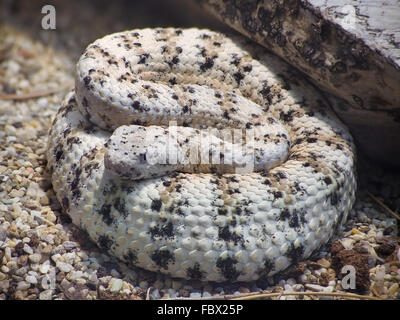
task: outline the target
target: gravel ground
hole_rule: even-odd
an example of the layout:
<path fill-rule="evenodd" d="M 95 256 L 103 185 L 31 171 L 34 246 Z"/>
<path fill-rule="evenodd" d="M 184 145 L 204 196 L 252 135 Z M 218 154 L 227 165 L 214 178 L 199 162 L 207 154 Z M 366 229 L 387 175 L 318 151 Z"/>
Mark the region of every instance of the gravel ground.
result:
<path fill-rule="evenodd" d="M 224 29 L 198 10 L 193 17 L 187 7 L 177 10 L 177 1 L 146 1 L 146 5 L 137 2 L 117 1 L 112 6 L 106 1 L 96 1 L 97 8 L 89 1 L 52 1 L 57 11 L 57 30 L 40 30 L 42 1 L 2 1 L 0 5 L 0 110 L 0 300 L 11 299 L 131 299 L 204 298 L 239 297 L 253 292 L 279 293 L 271 299 L 343 299 L 348 297 L 335 297 L 329 293 L 339 294 L 349 292 L 360 294 L 359 298 L 377 297 L 391 299 L 400 299 L 400 242 L 398 221 L 389 211 L 396 212 L 400 207 L 400 173 L 371 165 L 361 157 L 359 173 L 360 186 L 357 201 L 346 224 L 334 239 L 316 255 L 277 276 L 253 283 L 209 283 L 182 281 L 136 268 L 130 268 L 102 252 L 88 239 L 87 235 L 74 226 L 68 216 L 64 215 L 52 189 L 46 167 L 45 153 L 48 129 L 66 91 L 73 86 L 74 64 L 85 46 L 100 36 L 120 30 L 138 27 L 167 26 L 197 26 Z M 356 289 L 343 289 L 341 267 L 352 264 L 357 272 Z M 301 292 L 322 292 L 326 295 L 305 295 Z"/>

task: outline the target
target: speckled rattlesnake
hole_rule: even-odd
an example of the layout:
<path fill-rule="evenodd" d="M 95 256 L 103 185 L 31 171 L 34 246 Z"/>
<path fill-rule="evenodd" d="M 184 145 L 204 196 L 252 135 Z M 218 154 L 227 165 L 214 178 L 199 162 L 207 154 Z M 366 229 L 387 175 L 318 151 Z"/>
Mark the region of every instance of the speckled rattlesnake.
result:
<path fill-rule="evenodd" d="M 346 129 L 325 104 L 323 98 L 287 65 L 257 46 L 245 44 L 242 38 L 232 40 L 219 33 L 195 29 L 180 30 L 171 28 L 135 30 L 109 35 L 91 44 L 78 62 L 75 91 L 68 94 L 52 125 L 47 156 L 54 189 L 60 202 L 75 224 L 84 229 L 99 246 L 122 260 L 143 268 L 168 274 L 175 277 L 216 281 L 248 281 L 274 274 L 305 257 L 328 241 L 334 231 L 346 218 L 355 198 L 354 152 L 352 140 Z M 270 161 L 272 168 L 263 167 L 269 160 L 263 158 L 254 172 L 237 174 L 227 166 L 220 172 L 217 166 L 194 166 L 177 169 L 162 166 L 146 166 L 146 153 L 152 146 L 165 143 L 162 136 L 173 127 L 167 127 L 170 121 L 175 121 L 180 146 L 189 145 L 195 134 L 209 127 L 255 129 L 255 141 L 263 140 L 265 148 L 253 149 L 264 157 L 272 145 L 288 153 Z"/>

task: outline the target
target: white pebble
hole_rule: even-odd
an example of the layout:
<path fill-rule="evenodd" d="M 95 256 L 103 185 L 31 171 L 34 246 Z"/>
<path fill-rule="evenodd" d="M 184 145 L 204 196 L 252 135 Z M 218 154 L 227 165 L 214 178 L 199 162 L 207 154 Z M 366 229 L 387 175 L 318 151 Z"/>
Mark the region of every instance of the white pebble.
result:
<path fill-rule="evenodd" d="M 5 265 L 4 264 L 1 268 L 1 271 L 5 273 L 7 273 L 11 270 Z"/>
<path fill-rule="evenodd" d="M 29 275 L 36 277 L 38 276 L 38 273 L 36 271 L 32 271 L 32 270 L 28 272 L 28 276 Z"/>
<path fill-rule="evenodd" d="M 20 281 L 19 283 L 18 281 L 17 288 L 15 289 L 23 291 L 26 290 L 30 287 L 30 283 L 24 282 L 26 281 Z"/>
<path fill-rule="evenodd" d="M 7 72 L 11 74 L 16 74 L 18 73 L 20 69 L 20 65 L 16 62 L 12 60 L 10 60 L 8 61 Z"/>
<path fill-rule="evenodd" d="M 35 277 L 31 275 L 27 275 L 25 278 L 26 281 L 31 284 L 37 284 L 37 280 L 36 277 Z"/>
<path fill-rule="evenodd" d="M 383 280 L 385 276 L 385 266 L 381 265 L 376 267 L 375 280 L 378 281 L 383 281 Z"/>
<path fill-rule="evenodd" d="M 11 260 L 11 251 L 10 247 L 6 247 L 4 251 L 5 255 L 4 253 L 4 256 L 8 262 L 9 261 Z"/>
<path fill-rule="evenodd" d="M 154 289 L 151 293 L 152 298 L 155 299 L 160 299 L 161 297 L 160 293 L 158 289 Z"/>
<path fill-rule="evenodd" d="M 67 250 L 70 250 L 76 248 L 77 246 L 78 245 L 74 242 L 72 241 L 66 241 L 63 243 L 63 247 Z"/>
<path fill-rule="evenodd" d="M 76 254 L 83 260 L 88 260 L 89 258 L 87 254 L 85 252 L 81 251 Z"/>
<path fill-rule="evenodd" d="M 39 270 L 42 274 L 46 274 L 49 270 L 50 268 L 50 264 L 49 260 L 46 260 L 44 263 L 39 266 Z"/>
<path fill-rule="evenodd" d="M 110 291 L 113 292 L 119 292 L 122 286 L 122 280 L 120 279 L 112 278 L 110 282 Z"/>
<path fill-rule="evenodd" d="M 74 281 L 78 284 L 80 284 L 84 285 L 88 282 L 86 280 L 82 278 L 79 278 Z"/>
<path fill-rule="evenodd" d="M 175 290 L 171 288 L 167 290 L 168 295 L 169 293 L 170 298 L 174 298 L 178 296 L 179 294 L 179 292 L 175 291 Z"/>
<path fill-rule="evenodd" d="M 30 267 L 31 267 L 32 270 L 37 271 L 39 270 L 39 264 L 37 263 L 31 263 Z"/>
<path fill-rule="evenodd" d="M 44 97 L 40 98 L 37 102 L 37 104 L 40 108 L 44 108 L 47 107 L 48 103 L 48 99 Z"/>
<path fill-rule="evenodd" d="M 97 274 L 93 272 L 93 274 L 92 272 L 88 278 L 89 281 L 96 284 L 98 281 Z"/>
<path fill-rule="evenodd" d="M 284 287 L 284 291 L 293 291 L 293 289 L 291 285 L 285 284 Z"/>
<path fill-rule="evenodd" d="M 302 282 L 306 282 L 308 278 L 307 275 L 303 274 L 299 277 L 299 280 Z"/>
<path fill-rule="evenodd" d="M 4 289 L 2 290 L 5 291 L 9 288 L 10 282 L 9 280 L 2 280 L 4 281 L 0 281 L 0 289 Z"/>
<path fill-rule="evenodd" d="M 305 287 L 313 291 L 319 292 L 321 291 L 325 291 L 325 287 L 315 284 L 305 284 Z"/>
<path fill-rule="evenodd" d="M 304 291 L 304 286 L 301 284 L 294 284 L 292 287 L 294 291 L 298 292 L 303 291 Z"/>
<path fill-rule="evenodd" d="M 51 259 L 56 263 L 62 258 L 60 254 L 57 253 L 57 254 L 52 255 Z"/>
<path fill-rule="evenodd" d="M 50 289 L 40 292 L 39 296 L 39 300 L 51 300 L 52 296 L 52 291 L 53 290 Z"/>
<path fill-rule="evenodd" d="M 41 259 L 41 254 L 37 253 L 36 253 L 29 255 L 29 259 L 30 261 L 35 263 L 39 263 L 39 262 Z"/>
<path fill-rule="evenodd" d="M 354 240 L 350 238 L 346 238 L 339 241 L 341 242 L 341 243 L 346 250 L 349 250 L 353 248 L 353 246 Z"/>
<path fill-rule="evenodd" d="M 60 261 L 57 261 L 56 265 L 59 270 L 66 273 L 70 272 L 73 268 L 71 265 Z"/>
<path fill-rule="evenodd" d="M 106 276 L 99 278 L 100 283 L 104 285 L 108 284 L 111 280 L 113 278 L 110 276 Z"/>
<path fill-rule="evenodd" d="M 199 292 L 194 292 L 190 293 L 190 298 L 194 298 L 196 299 L 201 298 L 201 293 Z"/>
<path fill-rule="evenodd" d="M 79 270 L 77 271 L 73 271 L 68 274 L 68 280 L 77 280 L 77 279 L 82 277 L 83 273 L 83 272 Z"/>
<path fill-rule="evenodd" d="M 74 264 L 73 263 L 75 259 L 75 253 L 71 252 L 72 253 L 67 253 L 63 255 L 64 259 L 65 262 L 70 264 Z"/>

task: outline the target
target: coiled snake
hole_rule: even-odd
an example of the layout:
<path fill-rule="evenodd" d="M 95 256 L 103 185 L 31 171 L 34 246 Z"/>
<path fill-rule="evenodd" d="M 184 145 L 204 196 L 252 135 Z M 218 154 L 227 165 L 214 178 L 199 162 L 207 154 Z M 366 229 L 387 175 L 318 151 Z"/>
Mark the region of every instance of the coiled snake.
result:
<path fill-rule="evenodd" d="M 143 268 L 181 278 L 217 281 L 248 281 L 272 275 L 305 258 L 329 240 L 336 228 L 344 222 L 355 199 L 354 146 L 348 131 L 331 111 L 321 95 L 284 62 L 255 45 L 248 44 L 241 38 L 230 38 L 210 30 L 168 28 L 135 30 L 109 35 L 88 46 L 77 65 L 75 90 L 68 94 L 53 123 L 50 132 L 47 156 L 54 189 L 63 208 L 71 217 L 74 224 L 85 230 L 100 247 L 124 261 Z M 180 161 L 173 162 L 173 156 L 162 157 L 166 149 Z M 230 140 L 239 129 L 242 140 Z M 243 163 L 252 165 L 244 171 Z M 202 161 L 183 161 L 196 158 Z"/>

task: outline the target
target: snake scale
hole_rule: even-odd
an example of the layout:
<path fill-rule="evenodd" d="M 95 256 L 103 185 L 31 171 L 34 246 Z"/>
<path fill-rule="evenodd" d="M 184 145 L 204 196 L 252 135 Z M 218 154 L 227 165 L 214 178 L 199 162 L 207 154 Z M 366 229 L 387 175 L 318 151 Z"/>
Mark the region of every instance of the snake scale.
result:
<path fill-rule="evenodd" d="M 52 124 L 47 154 L 54 189 L 63 209 L 101 248 L 129 264 L 180 278 L 213 281 L 251 281 L 272 275 L 309 256 L 329 239 L 345 220 L 354 202 L 356 186 L 354 144 L 346 128 L 332 112 L 322 96 L 290 67 L 279 59 L 241 37 L 229 37 L 211 30 L 160 28 L 126 31 L 106 36 L 89 45 L 77 64 L 75 89 L 67 95 Z M 194 164 L 183 161 L 192 145 L 198 146 L 195 156 L 205 151 L 211 157 Z M 232 143 L 222 135 L 228 127 L 228 131 L 253 132 L 253 136 Z M 177 153 L 182 162 L 158 162 L 164 146 Z M 251 170 L 243 170 L 243 162 L 235 161 L 242 148 L 247 156 L 253 154 Z M 166 136 L 175 138 L 170 145 Z M 205 145 L 201 137 L 209 139 Z"/>

